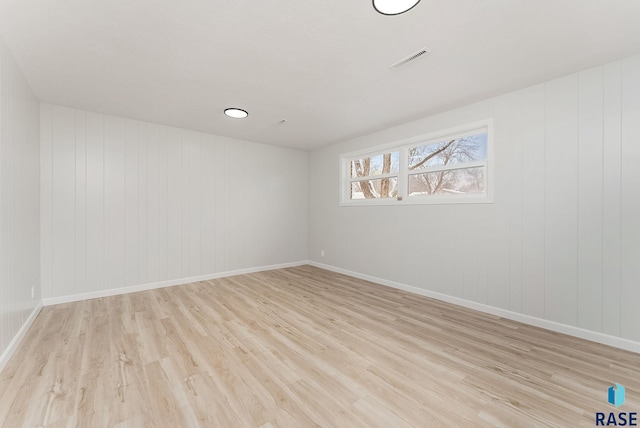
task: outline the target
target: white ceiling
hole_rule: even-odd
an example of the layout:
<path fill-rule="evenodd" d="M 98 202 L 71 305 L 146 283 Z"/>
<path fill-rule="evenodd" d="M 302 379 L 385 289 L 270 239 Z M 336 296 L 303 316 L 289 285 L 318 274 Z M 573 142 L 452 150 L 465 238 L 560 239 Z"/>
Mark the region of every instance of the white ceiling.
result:
<path fill-rule="evenodd" d="M 368 0 L 0 0 L 0 33 L 41 101 L 271 144 L 308 149 L 358 136 L 421 117 L 627 56 L 640 53 L 640 0 L 423 0 L 407 14 L 387 17 L 376 13 Z M 392 71 L 387 66 L 425 46 L 433 52 L 400 70 Z M 222 113 L 226 106 L 249 110 L 248 120 L 227 119 Z"/>

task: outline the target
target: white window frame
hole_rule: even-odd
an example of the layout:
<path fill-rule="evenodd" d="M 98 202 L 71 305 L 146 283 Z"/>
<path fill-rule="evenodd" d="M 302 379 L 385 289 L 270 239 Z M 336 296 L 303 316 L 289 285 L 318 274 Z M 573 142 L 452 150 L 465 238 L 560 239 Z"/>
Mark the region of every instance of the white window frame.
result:
<path fill-rule="evenodd" d="M 343 154 L 339 156 L 340 178 L 339 205 L 344 206 L 391 205 L 444 204 L 493 203 L 493 184 L 495 180 L 493 166 L 493 118 L 471 123 L 398 141 Z M 479 133 L 486 131 L 487 135 L 487 160 L 471 162 L 444 167 L 438 167 L 408 171 L 408 155 L 410 148 L 414 147 Z M 408 183 L 410 175 L 456 169 L 466 169 L 474 167 L 485 167 L 484 181 L 484 192 L 479 194 L 447 195 L 422 195 L 408 196 Z M 394 151 L 399 151 L 399 169 L 398 173 L 383 174 L 366 177 L 351 177 L 351 161 Z M 376 180 L 391 177 L 398 177 L 398 197 L 363 199 L 351 199 L 351 183 L 366 180 Z"/>

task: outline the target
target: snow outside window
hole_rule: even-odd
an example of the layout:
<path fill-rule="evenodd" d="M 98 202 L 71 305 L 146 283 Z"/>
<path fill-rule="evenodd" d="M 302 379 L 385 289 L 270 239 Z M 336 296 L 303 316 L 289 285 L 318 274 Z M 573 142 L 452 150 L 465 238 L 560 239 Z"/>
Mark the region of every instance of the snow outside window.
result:
<path fill-rule="evenodd" d="M 365 151 L 354 152 L 340 156 L 341 172 L 341 205 L 388 205 L 446 203 L 485 203 L 492 202 L 491 186 L 492 120 L 486 120 L 460 127 L 409 139 Z"/>

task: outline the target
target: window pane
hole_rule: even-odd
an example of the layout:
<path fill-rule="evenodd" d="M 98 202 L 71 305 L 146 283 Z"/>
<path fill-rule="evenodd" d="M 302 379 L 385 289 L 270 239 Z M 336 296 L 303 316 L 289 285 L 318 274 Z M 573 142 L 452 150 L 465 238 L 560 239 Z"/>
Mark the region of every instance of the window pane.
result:
<path fill-rule="evenodd" d="M 383 153 L 360 159 L 354 160 L 350 162 L 350 175 L 352 178 L 359 177 L 366 177 L 383 174 L 398 173 L 399 169 L 399 151 L 394 151 L 396 152 Z"/>
<path fill-rule="evenodd" d="M 477 134 L 420 146 L 409 149 L 409 170 L 423 169 L 432 167 L 436 167 L 459 164 L 467 162 L 486 160 L 487 144 L 487 132 Z"/>
<path fill-rule="evenodd" d="M 351 200 L 366 199 L 389 198 L 397 196 L 397 177 L 392 177 L 388 178 L 382 179 L 365 180 L 351 183 Z"/>
<path fill-rule="evenodd" d="M 474 194 L 484 192 L 484 179 L 485 167 L 470 168 L 441 171 L 437 172 L 413 174 L 409 176 L 409 196 L 428 195 L 432 195 L 437 194 L 441 195 L 466 194 Z"/>

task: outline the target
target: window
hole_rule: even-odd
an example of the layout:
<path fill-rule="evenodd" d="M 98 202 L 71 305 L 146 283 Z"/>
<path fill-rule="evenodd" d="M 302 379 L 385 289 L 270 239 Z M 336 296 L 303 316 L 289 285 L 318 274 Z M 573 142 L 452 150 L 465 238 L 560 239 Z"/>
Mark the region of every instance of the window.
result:
<path fill-rule="evenodd" d="M 351 200 L 390 198 L 396 198 L 398 194 L 399 151 L 392 151 L 354 159 L 349 162 L 350 174 L 349 183 Z"/>
<path fill-rule="evenodd" d="M 413 138 L 365 152 L 358 152 L 342 155 L 340 159 L 342 172 L 341 187 L 341 204 L 350 205 L 409 204 L 491 202 L 490 181 L 490 163 L 492 122 L 488 120 L 457 128 Z"/>

